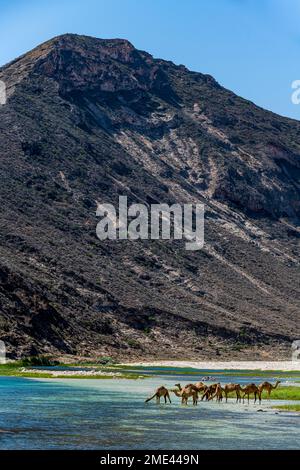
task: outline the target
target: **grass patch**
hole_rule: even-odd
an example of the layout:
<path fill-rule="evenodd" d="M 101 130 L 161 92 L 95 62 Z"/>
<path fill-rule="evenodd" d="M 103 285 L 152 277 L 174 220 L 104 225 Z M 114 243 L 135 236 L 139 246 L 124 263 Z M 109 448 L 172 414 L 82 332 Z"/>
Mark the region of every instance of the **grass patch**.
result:
<path fill-rule="evenodd" d="M 282 405 L 274 407 L 273 408 L 273 409 L 284 410 L 289 411 L 300 412 L 300 404 L 293 404 L 291 405 Z"/>
<path fill-rule="evenodd" d="M 284 386 L 280 387 L 280 385 L 277 389 L 272 391 L 270 399 L 273 400 L 300 400 L 300 387 L 292 386 Z M 267 393 L 264 391 L 262 395 L 262 400 L 266 400 L 267 398 Z M 235 392 L 231 392 L 228 396 L 232 398 L 235 398 L 236 396 Z M 250 398 L 254 398 L 254 394 L 250 394 Z"/>
<path fill-rule="evenodd" d="M 218 377 L 218 376 L 255 377 L 261 377 L 273 379 L 274 377 L 283 378 L 296 377 L 300 384 L 300 371 L 280 371 L 276 370 L 270 371 L 262 371 L 261 369 L 255 370 L 226 370 L 222 371 L 218 370 L 199 370 L 192 368 L 169 367 L 165 366 L 138 366 L 119 364 L 114 364 L 113 367 L 119 370 L 141 371 L 147 371 L 147 373 L 152 373 L 156 375 L 185 375 L 198 376 L 199 379 L 204 376 Z"/>
<path fill-rule="evenodd" d="M 280 385 L 277 389 L 272 391 L 271 394 L 271 399 L 274 400 L 300 400 L 300 387 L 292 386 L 284 386 L 280 387 Z M 262 397 L 264 399 L 268 398 L 266 392 L 263 392 Z"/>
<path fill-rule="evenodd" d="M 121 379 L 130 379 L 134 380 L 146 378 L 148 377 L 136 372 L 131 373 L 127 372 L 120 371 L 120 375 L 113 376 L 108 374 L 110 372 L 118 372 L 117 370 L 110 367 L 103 367 L 99 374 L 84 375 L 78 374 L 75 370 L 73 375 L 69 375 L 59 374 L 54 376 L 50 373 L 46 371 L 45 372 L 39 371 L 33 372 L 29 370 L 32 366 L 28 366 L 28 371 L 26 371 L 23 361 L 16 361 L 14 362 L 0 365 L 0 376 L 8 376 L 30 378 L 43 378 L 50 379 L 54 378 L 73 379 L 112 379 L 116 378 Z M 60 366 L 64 367 L 67 369 L 69 365 L 60 364 Z M 82 364 L 81 367 L 85 367 Z"/>

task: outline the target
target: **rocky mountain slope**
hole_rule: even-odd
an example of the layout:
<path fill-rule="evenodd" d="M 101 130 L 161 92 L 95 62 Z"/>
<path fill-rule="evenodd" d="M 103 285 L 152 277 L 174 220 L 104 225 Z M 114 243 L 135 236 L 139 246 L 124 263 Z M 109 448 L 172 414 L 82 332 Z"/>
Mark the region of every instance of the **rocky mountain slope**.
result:
<path fill-rule="evenodd" d="M 44 352 L 95 356 L 181 358 L 284 358 L 292 340 L 300 336 L 300 271 L 299 267 L 300 211 L 300 123 L 268 112 L 224 89 L 211 77 L 153 57 L 136 49 L 126 40 L 104 40 L 74 35 L 64 35 L 51 40 L 0 69 L 0 79 L 7 83 L 8 103 L 0 107 L 0 194 L 1 210 L 0 251 L 0 338 L 5 342 L 11 357 Z M 182 241 L 100 241 L 96 236 L 96 210 L 98 201 L 118 203 L 118 195 L 127 195 L 129 203 L 164 203 L 205 202 L 205 249 L 187 252 Z"/>

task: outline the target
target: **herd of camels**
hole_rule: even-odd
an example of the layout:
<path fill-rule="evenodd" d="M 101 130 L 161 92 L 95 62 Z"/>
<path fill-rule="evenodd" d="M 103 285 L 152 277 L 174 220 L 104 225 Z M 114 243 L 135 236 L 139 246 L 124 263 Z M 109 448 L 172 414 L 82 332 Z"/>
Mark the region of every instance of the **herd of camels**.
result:
<path fill-rule="evenodd" d="M 230 383 L 226 384 L 222 387 L 220 383 L 215 383 L 211 385 L 205 385 L 202 381 L 195 384 L 188 384 L 182 388 L 180 384 L 175 384 L 176 388 L 168 390 L 166 387 L 162 386 L 155 391 L 154 395 L 145 400 L 146 403 L 155 398 L 158 405 L 163 397 L 166 404 L 168 399 L 171 404 L 170 392 L 173 392 L 176 396 L 181 398 L 181 404 L 187 404 L 189 398 L 192 398 L 193 405 L 197 405 L 200 393 L 202 393 L 201 400 L 213 400 L 215 397 L 218 402 L 222 402 L 224 395 L 227 403 L 230 392 L 231 393 L 235 393 L 237 402 L 245 401 L 246 395 L 249 403 L 251 393 L 254 395 L 254 404 L 258 399 L 261 404 L 262 393 L 265 389 L 269 400 L 272 390 L 276 389 L 281 382 L 277 381 L 275 386 L 268 382 L 264 382 L 257 386 L 256 384 L 252 383 L 243 387 L 239 384 Z"/>

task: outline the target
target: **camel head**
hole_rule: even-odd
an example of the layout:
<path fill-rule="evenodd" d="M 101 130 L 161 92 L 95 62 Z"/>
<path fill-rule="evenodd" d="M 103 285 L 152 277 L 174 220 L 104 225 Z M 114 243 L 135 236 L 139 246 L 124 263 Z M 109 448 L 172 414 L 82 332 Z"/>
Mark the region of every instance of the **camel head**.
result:
<path fill-rule="evenodd" d="M 179 390 L 181 390 L 181 384 L 179 383 L 174 385 L 177 387 L 178 387 Z"/>
<path fill-rule="evenodd" d="M 170 389 L 169 391 L 173 393 L 178 397 L 182 396 L 181 395 L 181 391 L 180 390 L 176 388 L 177 389 Z"/>

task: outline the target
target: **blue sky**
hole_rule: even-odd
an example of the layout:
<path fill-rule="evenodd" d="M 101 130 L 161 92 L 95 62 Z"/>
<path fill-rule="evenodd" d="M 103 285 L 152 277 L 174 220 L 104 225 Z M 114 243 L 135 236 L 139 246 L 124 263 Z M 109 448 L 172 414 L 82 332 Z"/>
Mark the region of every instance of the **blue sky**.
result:
<path fill-rule="evenodd" d="M 291 103 L 291 83 L 300 78 L 300 0 L 0 0 L 0 64 L 2 65 L 51 37 L 68 32 L 90 35 L 103 38 L 112 38 L 117 37 L 129 39 L 137 48 L 146 50 L 155 56 L 186 65 L 190 69 L 213 75 L 220 84 L 264 107 L 280 114 L 300 119 L 300 107 Z"/>

